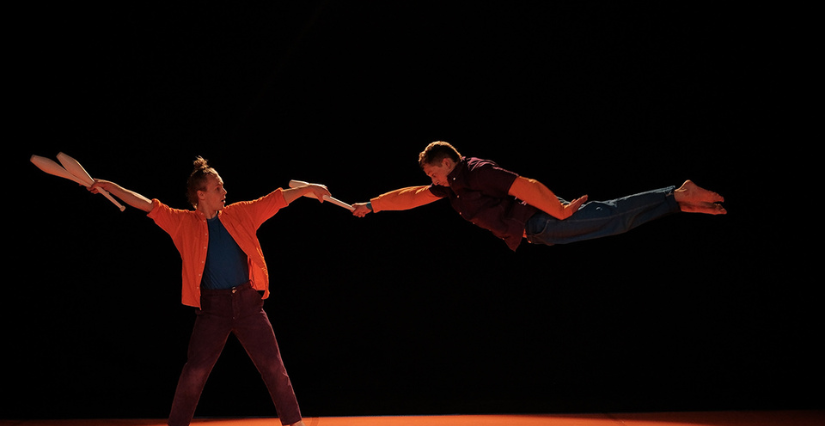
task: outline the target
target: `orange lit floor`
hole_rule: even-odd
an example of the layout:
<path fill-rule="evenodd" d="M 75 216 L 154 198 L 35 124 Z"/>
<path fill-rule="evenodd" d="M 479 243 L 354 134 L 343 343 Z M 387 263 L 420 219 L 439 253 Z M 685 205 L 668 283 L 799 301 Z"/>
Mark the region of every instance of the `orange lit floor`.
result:
<path fill-rule="evenodd" d="M 825 411 L 722 411 L 718 412 L 621 413 L 616 413 L 525 415 L 458 415 L 436 416 L 326 417 L 309 417 L 304 419 L 305 426 L 572 426 L 713 426 L 825 426 Z M 165 419 L 98 419 L 96 420 L 0 420 L 0 426 L 166 426 Z M 261 418 L 247 418 L 243 419 L 196 419 L 191 425 L 224 426 L 267 426 L 280 425 L 279 419 Z"/>

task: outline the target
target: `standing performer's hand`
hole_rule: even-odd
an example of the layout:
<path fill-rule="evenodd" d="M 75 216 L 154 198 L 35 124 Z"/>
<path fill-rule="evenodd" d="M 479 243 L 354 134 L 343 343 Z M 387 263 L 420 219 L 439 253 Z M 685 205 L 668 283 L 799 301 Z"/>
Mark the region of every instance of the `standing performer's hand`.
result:
<path fill-rule="evenodd" d="M 311 184 L 307 186 L 307 187 L 314 197 L 318 199 L 322 204 L 324 201 L 324 196 L 331 197 L 331 193 L 326 186 L 318 184 Z"/>
<path fill-rule="evenodd" d="M 331 195 L 326 186 L 318 184 L 308 184 L 301 186 L 287 189 L 282 192 L 287 203 L 290 204 L 299 197 L 306 196 L 312 198 L 317 198 L 320 202 L 324 203 L 324 196 L 330 197 Z"/>
<path fill-rule="evenodd" d="M 107 180 L 98 179 L 94 179 L 93 184 L 86 188 L 91 192 L 97 194 L 100 190 L 104 190 L 123 201 L 130 206 L 148 212 L 153 209 L 153 204 L 150 199 L 142 195 L 131 190 L 126 189 L 115 183 Z"/>

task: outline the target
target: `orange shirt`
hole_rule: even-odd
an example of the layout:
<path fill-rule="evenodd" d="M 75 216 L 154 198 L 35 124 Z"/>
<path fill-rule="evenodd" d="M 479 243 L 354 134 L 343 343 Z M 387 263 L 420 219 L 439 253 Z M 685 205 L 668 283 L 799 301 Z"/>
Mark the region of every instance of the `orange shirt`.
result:
<path fill-rule="evenodd" d="M 171 236 L 176 247 L 181 255 L 182 263 L 182 304 L 200 308 L 200 285 L 205 266 L 209 238 L 206 217 L 198 210 L 188 210 L 174 209 L 153 198 L 153 209 L 146 215 L 153 219 L 155 223 Z M 227 206 L 218 213 L 219 219 L 232 237 L 248 257 L 250 278 L 253 288 L 264 292 L 263 299 L 269 297 L 269 273 L 256 233 L 261 224 L 274 215 L 282 208 L 288 206 L 280 188 L 271 193 L 254 201 L 239 202 Z"/>

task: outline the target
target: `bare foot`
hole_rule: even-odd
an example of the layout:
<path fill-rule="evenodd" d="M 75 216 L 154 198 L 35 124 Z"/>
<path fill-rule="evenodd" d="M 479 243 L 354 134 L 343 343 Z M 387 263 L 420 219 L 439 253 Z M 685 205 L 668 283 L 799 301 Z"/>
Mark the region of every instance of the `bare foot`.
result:
<path fill-rule="evenodd" d="M 715 203 L 704 202 L 702 203 L 679 203 L 680 210 L 683 212 L 696 213 L 710 214 L 715 215 L 722 215 L 727 213 L 725 208 L 721 204 Z"/>
<path fill-rule="evenodd" d="M 674 197 L 678 203 L 689 203 L 693 204 L 706 203 L 714 203 L 723 202 L 724 198 L 717 193 L 700 187 L 690 180 L 686 180 L 682 185 L 682 186 L 674 191 Z"/>

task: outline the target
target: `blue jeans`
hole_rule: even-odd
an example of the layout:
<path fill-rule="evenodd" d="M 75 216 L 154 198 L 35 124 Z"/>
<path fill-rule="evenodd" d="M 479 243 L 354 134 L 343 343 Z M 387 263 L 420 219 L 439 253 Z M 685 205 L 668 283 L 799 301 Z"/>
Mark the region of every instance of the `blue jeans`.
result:
<path fill-rule="evenodd" d="M 530 218 L 525 225 L 525 235 L 529 243 L 547 245 L 564 244 L 624 233 L 646 222 L 680 211 L 678 204 L 675 200 L 673 193 L 675 186 L 645 192 L 607 201 L 595 201 L 586 203 L 570 217 L 564 220 L 557 219 L 541 211 Z M 563 204 L 568 202 L 560 198 Z"/>

